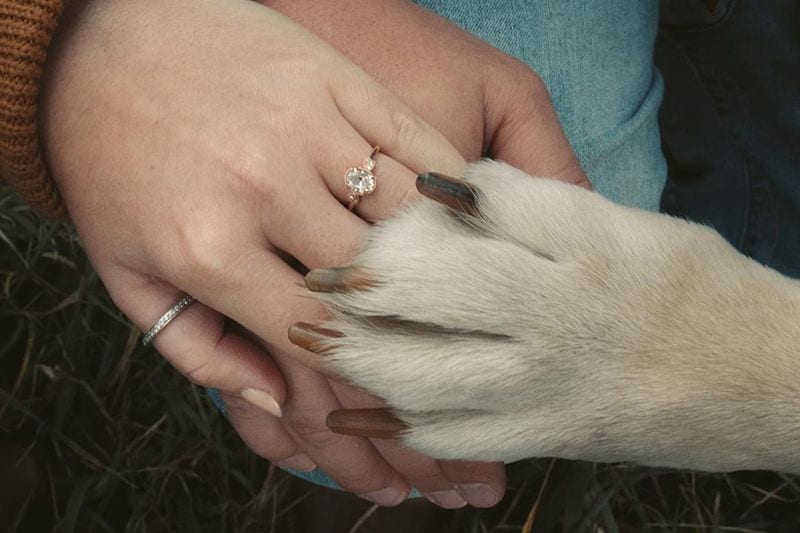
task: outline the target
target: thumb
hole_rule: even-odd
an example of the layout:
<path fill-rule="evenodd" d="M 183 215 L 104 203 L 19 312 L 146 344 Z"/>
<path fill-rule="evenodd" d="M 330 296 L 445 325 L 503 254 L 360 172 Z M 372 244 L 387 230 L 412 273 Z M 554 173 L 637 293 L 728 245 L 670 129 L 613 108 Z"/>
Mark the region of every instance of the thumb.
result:
<path fill-rule="evenodd" d="M 533 175 L 557 179 L 591 189 L 591 185 L 567 139 L 552 105 L 547 89 L 542 80 L 529 68 L 524 74 L 516 77 L 513 82 L 494 76 L 490 77 L 485 89 L 487 132 L 489 140 L 488 157 L 504 161 Z"/>

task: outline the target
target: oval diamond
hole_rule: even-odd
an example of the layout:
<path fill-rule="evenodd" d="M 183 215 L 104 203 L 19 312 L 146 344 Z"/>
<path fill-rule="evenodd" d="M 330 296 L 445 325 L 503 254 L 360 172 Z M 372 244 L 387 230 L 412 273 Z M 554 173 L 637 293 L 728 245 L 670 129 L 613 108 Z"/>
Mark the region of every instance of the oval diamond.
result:
<path fill-rule="evenodd" d="M 371 193 L 375 188 L 376 183 L 375 176 L 369 171 L 363 168 L 357 167 L 348 170 L 345 176 L 345 181 L 349 189 L 354 193 L 361 196 Z"/>

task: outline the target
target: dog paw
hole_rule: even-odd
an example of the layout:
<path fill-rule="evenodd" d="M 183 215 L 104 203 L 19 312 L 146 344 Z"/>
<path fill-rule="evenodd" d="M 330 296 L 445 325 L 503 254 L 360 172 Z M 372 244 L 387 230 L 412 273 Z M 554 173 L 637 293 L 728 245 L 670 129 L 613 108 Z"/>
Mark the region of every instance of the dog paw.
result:
<path fill-rule="evenodd" d="M 697 467 L 722 468 L 726 459 L 695 450 L 697 436 L 686 429 L 687 420 L 713 425 L 719 423 L 724 398 L 706 398 L 719 392 L 711 384 L 730 361 L 728 355 L 715 362 L 704 343 L 713 341 L 715 321 L 729 318 L 719 306 L 737 306 L 753 295 L 729 290 L 730 281 L 753 278 L 753 265 L 709 229 L 677 219 L 616 205 L 592 192 L 556 181 L 535 178 L 501 163 L 483 162 L 469 167 L 462 181 L 430 174 L 419 177 L 418 189 L 439 202 L 423 201 L 372 229 L 368 243 L 352 267 L 310 272 L 305 282 L 327 305 L 333 318 L 321 327 L 295 326 L 290 336 L 320 355 L 324 369 L 386 400 L 392 413 L 333 413 L 330 426 L 355 433 L 398 437 L 409 446 L 439 458 L 510 460 L 541 455 L 603 461 L 626 460 L 665 465 L 685 465 L 688 453 Z M 708 409 L 686 416 L 700 397 Z"/>

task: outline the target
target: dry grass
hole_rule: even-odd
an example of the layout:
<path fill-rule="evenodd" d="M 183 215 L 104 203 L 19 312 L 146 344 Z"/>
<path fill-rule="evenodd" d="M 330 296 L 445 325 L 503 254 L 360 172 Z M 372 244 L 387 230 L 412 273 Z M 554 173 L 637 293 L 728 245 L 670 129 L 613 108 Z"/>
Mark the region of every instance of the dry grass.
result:
<path fill-rule="evenodd" d="M 316 492 L 268 465 L 245 448 L 202 393 L 179 376 L 152 351 L 139 347 L 138 334 L 113 306 L 67 226 L 42 223 L 6 189 L 0 188 L 0 531 L 290 531 L 293 518 Z M 509 494 L 497 508 L 486 511 L 463 510 L 445 514 L 448 525 L 430 531 L 515 532 L 531 526 L 533 531 L 796 531 L 800 530 L 800 479 L 771 473 L 713 475 L 541 459 L 512 466 Z M 346 530 L 378 531 L 377 520 L 389 511 L 364 509 Z"/>

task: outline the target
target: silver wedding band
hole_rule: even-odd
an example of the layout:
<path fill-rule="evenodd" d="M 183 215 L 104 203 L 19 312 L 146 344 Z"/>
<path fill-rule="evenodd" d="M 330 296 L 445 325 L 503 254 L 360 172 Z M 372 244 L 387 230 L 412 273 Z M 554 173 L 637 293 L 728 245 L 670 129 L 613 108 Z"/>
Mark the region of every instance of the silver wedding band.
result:
<path fill-rule="evenodd" d="M 195 301 L 195 298 L 190 295 L 186 295 L 159 318 L 156 322 L 144 335 L 141 341 L 143 346 L 148 346 L 157 334 L 163 330 L 170 322 Z"/>

